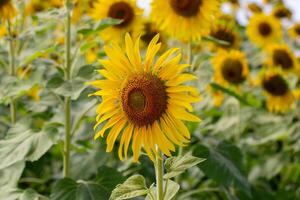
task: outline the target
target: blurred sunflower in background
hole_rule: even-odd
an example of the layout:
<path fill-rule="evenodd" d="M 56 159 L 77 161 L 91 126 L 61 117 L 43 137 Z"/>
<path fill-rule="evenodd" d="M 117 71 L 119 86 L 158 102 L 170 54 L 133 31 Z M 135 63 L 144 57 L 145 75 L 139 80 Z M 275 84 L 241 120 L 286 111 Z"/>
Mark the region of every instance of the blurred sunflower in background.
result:
<path fill-rule="evenodd" d="M 253 13 L 262 13 L 263 11 L 262 7 L 257 4 L 253 2 L 251 4 L 250 2 L 247 6 L 248 9 Z"/>
<path fill-rule="evenodd" d="M 6 26 L 0 23 L 0 38 L 6 35 L 7 33 L 7 31 Z"/>
<path fill-rule="evenodd" d="M 233 49 L 237 49 L 239 48 L 240 38 L 239 34 L 236 28 L 236 23 L 234 19 L 231 16 L 227 15 L 223 15 L 219 18 L 218 22 L 213 25 L 208 35 L 219 40 L 224 41 L 228 44 L 216 43 L 212 43 L 212 50 L 216 49 L 217 50 L 223 49 L 224 50 Z"/>
<path fill-rule="evenodd" d="M 283 71 L 287 72 L 294 72 L 297 74 L 299 74 L 299 65 L 297 60 L 294 54 L 290 48 L 285 44 L 273 44 L 275 45 L 271 45 L 268 49 L 269 57 L 268 62 L 268 66 L 276 67 L 280 67 Z"/>
<path fill-rule="evenodd" d="M 291 19 L 292 15 L 292 12 L 283 4 L 278 4 L 273 8 L 272 13 L 272 15 L 277 18 L 280 19 L 285 19 L 283 18 L 290 19 Z"/>
<path fill-rule="evenodd" d="M 288 33 L 290 38 L 293 39 L 297 40 L 300 39 L 300 23 L 296 23 L 291 27 L 289 28 Z"/>
<path fill-rule="evenodd" d="M 107 152 L 112 151 L 115 142 L 119 135 L 122 134 L 118 153 L 121 160 L 123 159 L 123 153 L 127 157 L 128 147 L 132 139 L 133 160 L 137 163 L 141 150 L 142 146 L 150 158 L 154 161 L 154 156 L 158 153 L 156 147 L 167 156 L 171 156 L 171 152 L 176 150 L 174 144 L 181 146 L 189 142 L 190 136 L 189 131 L 182 121 L 189 121 L 200 122 L 199 118 L 189 112 L 193 111 L 191 104 L 200 100 L 197 88 L 181 85 L 187 81 L 197 78 L 193 75 L 181 72 L 190 65 L 179 63 L 181 59 L 181 54 L 178 49 L 174 48 L 167 51 L 161 57 L 154 61 L 156 53 L 159 51 L 161 44 L 158 43 L 159 37 L 158 35 L 153 38 L 148 47 L 144 62 L 142 62 L 139 49 L 140 38 L 134 43 L 131 38 L 128 33 L 125 39 L 126 53 L 116 44 L 109 46 L 105 46 L 104 49 L 109 59 L 100 61 L 104 68 L 98 72 L 106 79 L 92 82 L 91 84 L 100 89 L 93 95 L 102 96 L 102 101 L 97 110 L 96 127 L 108 121 L 95 136 L 96 140 L 99 136 L 103 137 L 105 132 L 110 129 L 107 139 Z"/>
<path fill-rule="evenodd" d="M 17 12 L 16 8 L 15 7 L 11 1 L 12 0 L 0 0 L 0 19 L 6 20 L 11 19 L 16 16 Z"/>
<path fill-rule="evenodd" d="M 159 40 L 158 42 L 161 43 L 161 50 L 165 49 L 167 46 L 167 36 L 161 31 L 157 28 L 156 24 L 153 23 L 149 20 L 145 20 L 144 24 L 144 28 L 141 36 L 141 40 L 143 44 L 143 46 L 147 47 L 150 43 L 153 38 L 158 34 L 160 35 Z"/>
<path fill-rule="evenodd" d="M 107 28 L 103 31 L 102 31 L 100 36 L 103 40 L 107 42 L 112 40 L 120 42 L 125 34 L 125 33 L 130 32 L 134 39 L 142 32 L 143 26 L 143 19 L 142 21 L 143 14 L 143 10 L 137 7 L 135 0 L 109 0 L 111 1 L 103 0 L 99 0 L 93 3 L 93 7 L 91 10 L 91 17 L 95 20 L 99 20 L 110 17 L 111 18 L 123 20 L 120 24 Z"/>
<path fill-rule="evenodd" d="M 280 21 L 274 17 L 263 14 L 256 14 L 251 17 L 246 31 L 250 41 L 259 46 L 262 47 L 269 44 L 274 42 L 279 41 L 282 39 L 282 33 Z"/>
<path fill-rule="evenodd" d="M 165 1 L 157 0 L 152 0 L 152 6 L 151 17 L 154 22 L 157 23 L 159 28 L 164 31 L 171 36 L 185 42 L 199 40 L 203 34 L 207 33 L 210 30 L 211 26 L 219 13 L 219 0 L 163 0 Z"/>
<path fill-rule="evenodd" d="M 290 88 L 288 83 L 286 79 L 285 79 L 281 70 L 277 68 L 273 69 L 268 69 L 261 72 L 259 80 L 260 80 L 260 85 L 262 88 L 267 98 L 266 102 L 267 104 L 267 109 L 272 112 L 280 113 L 285 112 L 290 110 L 294 104 L 296 100 L 295 96 Z"/>
<path fill-rule="evenodd" d="M 234 87 L 241 85 L 247 78 L 249 74 L 249 71 L 247 59 L 244 53 L 240 51 L 234 50 L 230 50 L 232 51 L 222 51 L 220 52 L 213 58 L 212 62 L 214 69 L 215 72 L 213 77 L 214 81 L 222 85 L 229 86 L 236 86 Z"/>

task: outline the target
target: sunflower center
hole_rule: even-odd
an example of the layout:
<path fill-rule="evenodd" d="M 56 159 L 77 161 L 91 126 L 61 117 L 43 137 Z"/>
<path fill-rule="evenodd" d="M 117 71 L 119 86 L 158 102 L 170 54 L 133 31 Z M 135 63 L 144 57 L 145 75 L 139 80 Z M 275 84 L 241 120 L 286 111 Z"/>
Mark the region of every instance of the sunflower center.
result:
<path fill-rule="evenodd" d="M 223 63 L 221 67 L 221 72 L 224 79 L 230 83 L 235 84 L 239 84 L 243 82 L 245 78 L 243 76 L 243 67 L 242 63 L 238 60 L 233 59 L 229 58 L 223 62 Z"/>
<path fill-rule="evenodd" d="M 150 125 L 161 117 L 165 112 L 167 108 L 167 102 L 168 98 L 165 85 L 162 80 L 152 74 L 144 73 L 145 74 L 140 74 L 133 77 L 129 80 L 121 92 L 122 105 L 123 109 L 127 116 L 130 121 L 134 124 L 138 126 L 145 126 Z"/>
<path fill-rule="evenodd" d="M 2 6 L 8 3 L 10 0 L 0 0 L 0 6 Z"/>
<path fill-rule="evenodd" d="M 300 35 L 300 26 L 296 26 L 295 28 L 295 32 L 299 35 Z"/>
<path fill-rule="evenodd" d="M 113 26 L 118 27 L 124 27 L 131 23 L 134 17 L 134 13 L 133 9 L 128 3 L 124 2 L 119 2 L 115 3 L 110 7 L 108 12 L 108 16 L 115 19 L 119 19 L 123 21 L 120 24 L 116 25 Z"/>
<path fill-rule="evenodd" d="M 225 46 L 229 47 L 232 46 L 234 42 L 235 38 L 234 34 L 230 31 L 225 28 L 221 28 L 217 29 L 218 30 L 212 32 L 211 35 L 213 37 L 219 40 L 225 41 L 229 43 L 230 44 Z"/>
<path fill-rule="evenodd" d="M 196 16 L 198 12 L 200 7 L 202 4 L 202 0 L 170 0 L 170 4 L 173 10 L 179 15 L 185 17 L 189 17 Z"/>
<path fill-rule="evenodd" d="M 273 61 L 276 66 L 280 66 L 283 69 L 289 69 L 293 67 L 293 61 L 290 55 L 284 50 L 278 49 L 273 52 Z"/>
<path fill-rule="evenodd" d="M 263 88 L 269 93 L 275 96 L 281 96 L 285 95 L 288 91 L 289 90 L 288 86 L 286 82 L 281 76 L 277 74 L 271 77 L 270 78 L 263 81 Z"/>
<path fill-rule="evenodd" d="M 283 18 L 290 17 L 290 13 L 291 14 L 289 10 L 285 8 L 280 8 L 282 9 L 279 9 L 274 13 L 275 17 L 279 18 Z"/>
<path fill-rule="evenodd" d="M 154 37 L 159 33 L 158 31 L 154 30 L 151 29 L 151 25 L 150 23 L 146 23 L 145 26 L 144 31 L 145 29 L 145 33 L 141 36 L 141 39 L 147 44 L 149 44 Z M 159 42 L 161 42 L 160 40 Z M 160 39 L 161 41 L 161 38 Z"/>
<path fill-rule="evenodd" d="M 266 36 L 270 35 L 272 31 L 272 27 L 267 23 L 265 22 L 263 22 L 259 24 L 258 29 L 260 34 L 264 36 Z"/>

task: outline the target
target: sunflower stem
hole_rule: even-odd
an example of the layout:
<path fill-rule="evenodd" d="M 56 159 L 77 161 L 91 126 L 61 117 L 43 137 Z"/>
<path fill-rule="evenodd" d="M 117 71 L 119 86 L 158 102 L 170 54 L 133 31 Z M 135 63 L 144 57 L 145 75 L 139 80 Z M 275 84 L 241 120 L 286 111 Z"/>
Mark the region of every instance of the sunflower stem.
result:
<path fill-rule="evenodd" d="M 163 200 L 164 193 L 163 188 L 163 156 L 159 150 L 157 151 L 159 151 L 157 156 L 156 157 L 155 167 L 156 175 L 156 179 L 157 195 L 157 200 Z"/>
<path fill-rule="evenodd" d="M 71 133 L 71 98 L 69 97 L 65 97 L 65 105 L 64 109 L 65 113 L 65 139 L 64 143 L 63 162 L 63 176 L 68 178 L 69 174 L 70 164 L 70 153 Z M 70 0 L 67 0 L 66 3 L 67 15 L 66 19 L 65 44 L 65 81 L 69 81 L 71 76 L 71 25 L 71 21 L 70 4 Z"/>
<path fill-rule="evenodd" d="M 10 63 L 10 74 L 11 76 L 15 76 L 16 74 L 16 69 L 15 71 L 16 66 L 15 66 L 16 61 L 15 42 L 15 38 L 12 32 L 11 27 L 11 23 L 9 19 L 7 22 L 8 27 L 9 41 L 9 45 Z M 12 125 L 15 124 L 16 120 L 16 103 L 14 98 L 12 96 L 10 99 L 10 107 L 11 123 Z"/>

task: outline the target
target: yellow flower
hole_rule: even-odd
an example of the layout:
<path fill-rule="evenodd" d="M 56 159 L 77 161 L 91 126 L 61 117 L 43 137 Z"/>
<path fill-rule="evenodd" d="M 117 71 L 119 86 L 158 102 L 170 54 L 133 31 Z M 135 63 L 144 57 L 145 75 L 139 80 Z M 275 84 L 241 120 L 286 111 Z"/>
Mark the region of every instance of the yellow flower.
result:
<path fill-rule="evenodd" d="M 172 37 L 174 37 L 185 42 L 201 39 L 201 36 L 209 31 L 211 26 L 219 13 L 219 0 L 152 0 L 152 6 L 151 17 L 154 22 L 157 23 L 159 28 L 164 31 Z"/>
<path fill-rule="evenodd" d="M 142 19 L 143 11 L 137 7 L 135 0 L 99 0 L 93 4 L 93 8 L 91 10 L 91 17 L 96 20 L 99 20 L 110 17 L 111 18 L 123 20 L 120 24 L 107 28 L 101 32 L 100 36 L 103 40 L 107 42 L 114 41 L 121 42 L 123 37 L 124 37 L 125 33 L 130 32 L 135 39 L 141 32 L 143 28 L 143 23 Z"/>
<path fill-rule="evenodd" d="M 7 34 L 7 30 L 5 25 L 0 24 L 0 38 L 6 35 Z"/>
<path fill-rule="evenodd" d="M 261 47 L 269 45 L 271 43 L 281 40 L 282 36 L 282 33 L 280 21 L 273 17 L 274 16 L 269 16 L 262 14 L 256 14 L 251 17 L 251 18 L 247 27 L 247 33 L 250 40 L 252 42 L 257 45 Z"/>
<path fill-rule="evenodd" d="M 214 81 L 221 85 L 238 87 L 240 85 L 246 80 L 249 74 L 248 62 L 244 53 L 236 50 L 233 50 L 229 52 L 225 51 L 221 51 L 216 55 L 212 61 L 213 66 L 215 71 L 214 78 L 213 76 Z"/>
<path fill-rule="evenodd" d="M 93 95 L 102 96 L 102 101 L 97 110 L 96 127 L 103 124 L 100 131 L 96 133 L 95 138 L 103 137 L 105 132 L 109 132 L 107 138 L 107 152 L 111 152 L 117 138 L 120 134 L 119 158 L 123 160 L 123 153 L 127 158 L 127 153 L 130 141 L 132 141 L 133 161 L 138 162 L 139 155 L 142 147 L 153 161 L 158 149 L 166 155 L 171 157 L 171 152 L 175 150 L 175 145 L 183 146 L 189 142 L 190 134 L 187 128 L 182 121 L 187 121 L 200 122 L 199 118 L 189 112 L 193 111 L 191 104 L 200 100 L 198 91 L 193 87 L 182 85 L 184 82 L 196 79 L 194 75 L 182 72 L 190 65 L 184 64 L 180 64 L 181 56 L 179 49 L 175 48 L 169 50 L 163 54 L 156 60 L 155 56 L 160 49 L 159 36 L 155 36 L 148 46 L 144 61 L 142 61 L 139 48 L 140 38 L 133 42 L 129 34 L 126 34 L 125 41 L 126 53 L 115 43 L 110 46 L 103 47 L 109 59 L 99 61 L 105 67 L 98 72 L 106 79 L 92 82 L 91 84 L 100 89 Z"/>
<path fill-rule="evenodd" d="M 292 12 L 286 7 L 282 4 L 279 4 L 275 6 L 272 11 L 272 15 L 277 18 L 280 19 L 286 18 L 289 19 L 292 17 Z"/>
<path fill-rule="evenodd" d="M 224 45 L 220 43 L 213 43 L 212 49 L 220 50 L 220 49 L 224 50 L 229 49 L 238 49 L 239 47 L 239 35 L 237 30 L 236 29 L 236 25 L 233 18 L 228 17 L 230 16 L 225 15 L 223 16 L 221 16 L 221 17 L 217 23 L 212 27 L 209 33 L 209 35 L 219 40 L 227 42 L 229 44 Z"/>
<path fill-rule="evenodd" d="M 6 20 L 11 19 L 15 17 L 17 13 L 15 6 L 12 4 L 11 0 L 0 0 L 0 19 Z"/>
<path fill-rule="evenodd" d="M 249 3 L 248 6 L 247 6 L 250 11 L 254 13 L 261 13 L 263 10 L 262 9 L 258 4 L 254 3 Z"/>
<path fill-rule="evenodd" d="M 99 47 L 97 46 L 95 47 L 93 47 L 87 50 L 85 57 L 86 57 L 86 62 L 89 64 L 94 63 L 97 59 L 98 58 L 97 54 L 99 51 Z"/>
<path fill-rule="evenodd" d="M 144 24 L 144 28 L 141 37 L 141 41 L 143 42 L 143 46 L 147 47 L 155 35 L 159 34 L 160 36 L 159 42 L 162 44 L 161 50 L 164 50 L 167 46 L 167 39 L 166 35 L 157 28 L 155 24 L 149 21 L 146 21 Z"/>
<path fill-rule="evenodd" d="M 299 65 L 297 59 L 291 49 L 285 44 L 274 44 L 269 47 L 268 50 L 269 55 L 268 64 L 269 67 L 280 67 L 283 71 L 288 72 L 292 72 L 299 73 Z"/>
<path fill-rule="evenodd" d="M 40 101 L 40 94 L 39 96 L 41 89 L 38 85 L 34 85 L 27 93 L 28 96 L 30 97 L 35 101 Z"/>
<path fill-rule="evenodd" d="M 40 0 L 32 0 L 26 5 L 25 9 L 25 13 L 26 15 L 35 14 L 35 13 L 43 11 L 50 7 L 49 2 Z"/>
<path fill-rule="evenodd" d="M 300 39 L 300 23 L 298 23 L 294 24 L 290 29 L 289 27 L 288 33 L 290 37 L 290 38 L 298 40 L 296 39 Z"/>
<path fill-rule="evenodd" d="M 280 69 L 276 68 L 270 69 L 271 68 L 268 69 L 263 71 L 260 75 L 260 84 L 267 98 L 267 109 L 272 112 L 280 113 L 285 112 L 291 109 L 294 104 L 296 99 L 293 92 L 291 90 Z"/>

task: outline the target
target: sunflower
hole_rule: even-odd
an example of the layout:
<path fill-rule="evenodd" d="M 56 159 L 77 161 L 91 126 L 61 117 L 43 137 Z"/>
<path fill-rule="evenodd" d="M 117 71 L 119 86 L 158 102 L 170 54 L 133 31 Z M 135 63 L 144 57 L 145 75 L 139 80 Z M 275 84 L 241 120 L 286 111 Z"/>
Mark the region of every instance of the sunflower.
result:
<path fill-rule="evenodd" d="M 282 4 L 278 4 L 280 5 L 275 6 L 272 11 L 272 15 L 277 18 L 279 19 L 288 18 L 286 19 L 291 19 L 292 15 L 292 12 L 286 7 Z"/>
<path fill-rule="evenodd" d="M 157 23 L 159 28 L 164 31 L 171 36 L 186 42 L 194 40 L 199 40 L 203 34 L 208 32 L 215 19 L 219 12 L 219 0 L 160 0 L 152 0 L 152 6 L 151 17 L 153 21 Z"/>
<path fill-rule="evenodd" d="M 264 70 L 260 75 L 260 84 L 267 98 L 267 109 L 272 112 L 282 113 L 291 109 L 296 99 L 293 93 L 290 88 L 288 83 L 285 79 L 280 69 L 276 68 L 277 69 L 272 69 Z"/>
<path fill-rule="evenodd" d="M 160 36 L 159 40 L 158 42 L 162 44 L 161 49 L 162 50 L 164 50 L 167 46 L 167 38 L 165 34 L 159 30 L 156 26 L 157 25 L 153 23 L 148 20 L 145 20 L 144 27 L 141 37 L 141 41 L 142 41 L 144 45 L 142 46 L 148 46 L 151 41 L 155 35 L 156 36 L 158 33 Z"/>
<path fill-rule="evenodd" d="M 279 21 L 275 18 L 272 16 L 268 16 L 264 14 L 256 14 L 251 17 L 251 18 L 247 27 L 247 33 L 250 40 L 257 45 L 262 47 L 263 46 L 267 45 L 273 42 L 279 41 L 282 37 L 282 33 L 280 21 Z"/>
<path fill-rule="evenodd" d="M 219 20 L 216 24 L 216 25 L 212 27 L 209 33 L 210 36 L 219 40 L 227 42 L 228 44 L 217 43 L 213 43 L 213 48 L 222 49 L 226 49 L 239 48 L 239 35 L 236 29 L 236 25 L 234 19 L 233 19 L 226 15 L 222 15 Z"/>
<path fill-rule="evenodd" d="M 142 9 L 138 8 L 135 0 L 109 0 L 111 1 L 103 0 L 99 0 L 93 4 L 93 8 L 91 10 L 91 17 L 96 20 L 100 20 L 108 17 L 123 20 L 120 24 L 112 26 L 106 29 L 101 32 L 101 38 L 106 42 L 114 40 L 120 42 L 125 34 L 125 33 L 130 32 L 135 39 L 141 32 L 143 28 L 143 24 L 142 17 L 143 13 Z"/>
<path fill-rule="evenodd" d="M 248 63 L 246 57 L 244 53 L 236 50 L 235 50 L 228 51 L 221 51 L 216 55 L 212 61 L 212 63 L 214 67 L 215 73 L 213 78 L 215 82 L 216 82 L 221 85 L 225 85 L 237 87 L 239 86 L 246 80 L 249 73 Z"/>
<path fill-rule="evenodd" d="M 127 151 L 131 139 L 132 141 L 133 160 L 137 163 L 142 146 L 152 161 L 157 153 L 156 147 L 166 155 L 170 156 L 172 151 L 176 151 L 174 144 L 182 146 L 189 142 L 190 134 L 187 128 L 182 121 L 187 121 L 200 122 L 199 118 L 189 112 L 193 110 L 191 103 L 198 102 L 200 98 L 197 90 L 193 87 L 181 85 L 187 81 L 197 78 L 193 75 L 181 72 L 190 65 L 180 64 L 181 56 L 178 49 L 174 48 L 169 50 L 154 62 L 155 55 L 160 49 L 159 37 L 158 35 L 153 38 L 148 47 L 144 62 L 142 62 L 139 49 L 140 38 L 133 42 L 129 34 L 126 34 L 125 40 L 126 54 L 124 54 L 121 48 L 115 43 L 110 46 L 105 46 L 104 49 L 109 59 L 99 61 L 105 68 L 98 71 L 105 79 L 92 82 L 91 85 L 101 89 L 93 94 L 102 97 L 102 101 L 97 110 L 96 127 L 107 121 L 100 131 L 96 133 L 95 138 L 103 137 L 105 132 L 110 129 L 107 139 L 107 152 L 111 152 L 118 136 L 122 134 L 118 153 L 121 160 L 123 159 L 123 152 L 127 158 Z"/>
<path fill-rule="evenodd" d="M 290 48 L 285 44 L 274 44 L 276 45 L 272 45 L 268 48 L 269 56 L 268 65 L 270 66 L 279 67 L 284 71 L 290 71 L 299 72 L 299 65 L 297 60 L 294 54 Z"/>
<path fill-rule="evenodd" d="M 262 13 L 263 9 L 257 4 L 253 2 L 251 3 L 249 3 L 247 7 L 248 7 L 249 10 L 253 13 Z"/>
<path fill-rule="evenodd" d="M 7 34 L 7 30 L 5 25 L 0 24 L 0 38 L 6 35 Z"/>
<path fill-rule="evenodd" d="M 300 39 L 300 23 L 298 23 L 294 24 L 290 29 L 289 27 L 288 33 L 290 37 L 290 38 L 298 40 L 296 39 Z"/>
<path fill-rule="evenodd" d="M 0 19 L 6 20 L 11 19 L 16 16 L 17 12 L 15 7 L 12 3 L 11 0 L 0 0 Z"/>
<path fill-rule="evenodd" d="M 98 56 L 99 55 L 97 55 L 99 51 L 99 47 L 97 46 L 95 46 L 87 50 L 86 55 L 85 53 L 86 62 L 89 64 L 93 63 L 97 60 Z"/>

